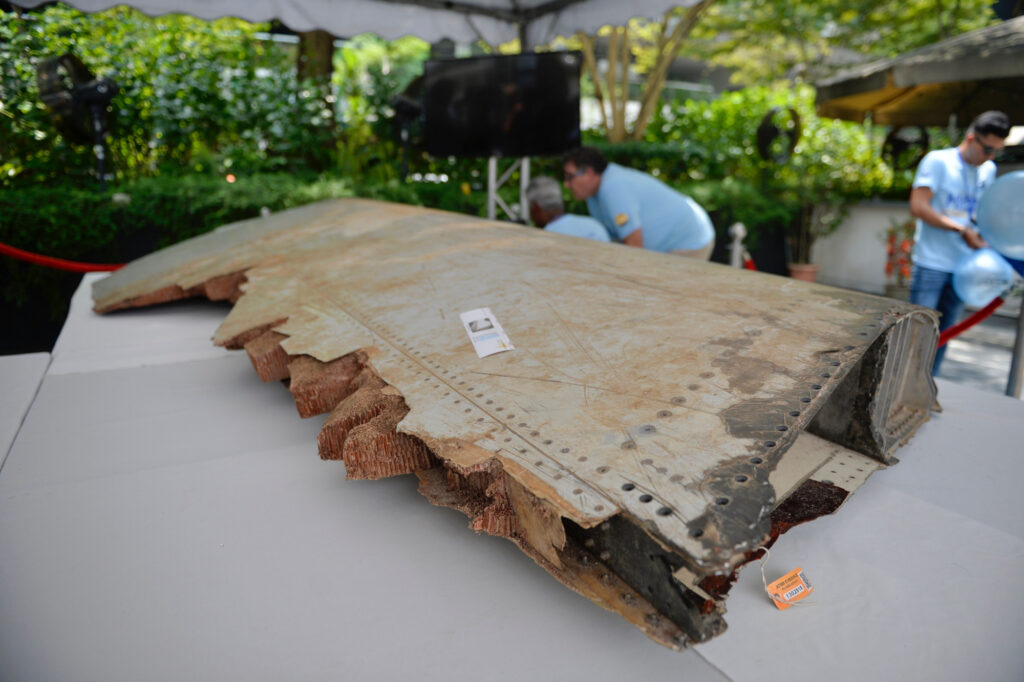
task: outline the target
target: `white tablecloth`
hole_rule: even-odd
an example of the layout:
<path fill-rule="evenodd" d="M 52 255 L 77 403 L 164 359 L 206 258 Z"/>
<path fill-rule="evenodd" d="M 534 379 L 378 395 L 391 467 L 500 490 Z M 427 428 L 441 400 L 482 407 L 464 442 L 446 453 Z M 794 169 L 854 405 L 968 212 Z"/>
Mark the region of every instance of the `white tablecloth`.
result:
<path fill-rule="evenodd" d="M 926 424 L 900 454 L 902 463 L 874 475 L 837 514 L 796 528 L 778 542 L 766 569 L 771 580 L 800 564 L 814 585 L 813 605 L 778 612 L 763 595 L 757 564 L 745 568 L 727 603 L 729 631 L 711 642 L 680 654 L 655 645 L 623 620 L 565 589 L 507 541 L 472 533 L 460 513 L 430 506 L 415 490 L 415 479 L 345 482 L 343 464 L 318 460 L 315 441 L 321 418 L 301 420 L 282 385 L 260 383 L 243 353 L 227 353 L 208 344 L 226 307 L 191 302 L 97 318 L 80 290 L 48 371 L 0 474 L 0 680 L 588 680 L 1000 680 L 1023 680 L 1024 526 L 1016 483 L 1021 479 L 1024 406 L 1019 401 L 939 382 L 945 412 Z"/>

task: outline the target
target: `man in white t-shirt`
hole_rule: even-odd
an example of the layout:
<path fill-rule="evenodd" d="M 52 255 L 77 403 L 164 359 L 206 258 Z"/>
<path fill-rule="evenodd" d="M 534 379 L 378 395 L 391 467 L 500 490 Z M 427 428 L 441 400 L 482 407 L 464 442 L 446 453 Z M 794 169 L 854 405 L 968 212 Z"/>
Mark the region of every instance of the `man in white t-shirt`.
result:
<path fill-rule="evenodd" d="M 533 179 L 527 187 L 526 194 L 532 221 L 535 225 L 548 231 L 579 237 L 608 242 L 610 238 L 607 231 L 602 224 L 590 217 L 565 213 L 560 183 L 552 177 L 540 176 Z"/>
<path fill-rule="evenodd" d="M 996 167 L 992 159 L 1004 148 L 1010 125 L 1007 115 L 996 110 L 981 113 L 972 123 L 959 146 L 929 152 L 918 166 L 910 198 L 910 213 L 918 219 L 912 256 L 914 267 L 910 289 L 910 302 L 936 309 L 940 314 L 939 328 L 940 332 L 955 324 L 965 305 L 953 289 L 952 274 L 961 258 L 986 245 L 975 225 L 978 202 L 985 188 L 996 179 Z M 937 350 L 931 373 L 938 374 L 945 350 L 944 346 Z"/>

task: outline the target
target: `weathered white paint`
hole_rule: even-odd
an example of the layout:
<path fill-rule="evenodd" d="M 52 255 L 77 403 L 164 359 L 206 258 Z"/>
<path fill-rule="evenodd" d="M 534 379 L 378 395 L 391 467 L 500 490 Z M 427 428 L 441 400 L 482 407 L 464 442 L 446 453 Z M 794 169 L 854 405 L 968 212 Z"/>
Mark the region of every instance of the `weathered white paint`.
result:
<path fill-rule="evenodd" d="M 238 223 L 143 258 L 94 286 L 98 310 L 179 297 L 208 281 L 246 270 L 244 293 L 214 338 L 229 347 L 252 330 L 271 326 L 289 338 L 281 344 L 286 352 L 328 362 L 358 350 L 366 351 L 376 372 L 403 395 L 411 410 L 399 428 L 422 439 L 443 459 L 447 443 L 464 443 L 493 453 L 509 471 L 527 472 L 521 481 L 586 527 L 622 511 L 709 570 L 727 570 L 764 536 L 775 497 L 766 477 L 828 396 L 874 341 L 911 310 L 905 306 L 813 284 L 416 207 L 353 199 L 324 202 L 267 218 Z M 516 350 L 479 360 L 466 338 L 458 313 L 489 305 L 509 333 Z"/>

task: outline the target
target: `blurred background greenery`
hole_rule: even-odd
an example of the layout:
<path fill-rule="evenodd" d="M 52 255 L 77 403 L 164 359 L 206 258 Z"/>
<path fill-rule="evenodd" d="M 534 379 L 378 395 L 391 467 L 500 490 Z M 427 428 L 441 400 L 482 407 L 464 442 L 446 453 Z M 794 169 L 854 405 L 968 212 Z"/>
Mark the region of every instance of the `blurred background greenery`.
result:
<path fill-rule="evenodd" d="M 408 153 L 403 156 L 394 99 L 419 77 L 432 46 L 413 37 L 388 42 L 367 34 L 340 41 L 328 68 L 313 73 L 301 68 L 301 43 L 275 41 L 270 26 L 229 19 L 208 22 L 185 16 L 150 17 L 124 6 L 90 15 L 56 3 L 26 14 L 0 3 L 0 242 L 55 257 L 96 262 L 122 262 L 226 223 L 331 197 L 365 196 L 484 216 L 486 208 L 486 159 L 431 158 L 422 149 L 417 121 L 410 122 Z M 850 202 L 881 196 L 905 198 L 913 169 L 894 170 L 881 155 L 883 129 L 817 117 L 810 78 L 837 48 L 859 55 L 885 54 L 996 20 L 984 2 L 957 2 L 956 13 L 928 13 L 925 2 L 875 2 L 876 10 L 860 19 L 840 2 L 791 2 L 782 25 L 756 2 L 722 0 L 706 15 L 686 44 L 690 56 L 732 68 L 731 91 L 697 94 L 659 85 L 653 116 L 625 140 L 611 142 L 600 122 L 584 131 L 584 142 L 601 147 L 612 161 L 644 169 L 694 197 L 709 210 L 724 245 L 727 227 L 738 220 L 748 226 L 750 249 L 768 240 L 786 240 L 790 259 L 806 261 L 812 239 L 835 229 Z M 106 141 L 108 184 L 100 190 L 91 146 L 71 144 L 59 134 L 39 96 L 35 70 L 41 60 L 71 52 L 97 75 L 113 78 L 121 88 L 111 104 L 112 129 Z M 48 350 L 79 277 L 0 257 L 0 313 L 25 328 L 15 341 L 7 340 L 0 352 Z M 799 116 L 800 137 L 785 164 L 765 160 L 757 151 L 756 130 L 770 111 Z M 637 20 L 619 30 L 631 37 L 632 73 L 642 80 L 657 62 L 657 23 Z M 562 175 L 558 158 L 533 159 L 532 174 Z M 931 147 L 948 144 L 951 131 L 932 131 Z M 502 191 L 508 204 L 518 201 L 515 181 Z M 582 35 L 547 47 L 579 47 Z M 476 46 L 475 51 L 516 50 L 518 46 Z M 585 75 L 582 91 L 593 94 L 595 85 Z M 28 328 L 50 325 L 37 335 Z"/>

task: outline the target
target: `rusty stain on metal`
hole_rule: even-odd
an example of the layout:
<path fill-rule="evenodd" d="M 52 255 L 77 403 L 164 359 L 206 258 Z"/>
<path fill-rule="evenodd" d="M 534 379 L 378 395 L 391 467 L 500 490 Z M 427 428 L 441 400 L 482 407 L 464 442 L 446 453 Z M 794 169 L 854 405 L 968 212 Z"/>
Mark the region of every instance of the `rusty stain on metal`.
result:
<path fill-rule="evenodd" d="M 928 371 L 937 336 L 934 314 L 909 304 L 741 270 L 421 208 L 354 199 L 323 202 L 266 218 L 236 223 L 141 259 L 94 285 L 95 308 L 99 313 L 199 294 L 235 303 L 215 337 L 216 344 L 246 349 L 263 381 L 287 379 L 301 415 L 328 414 L 317 445 L 323 458 L 344 460 L 350 478 L 417 473 L 426 497 L 469 514 L 472 528 L 509 537 L 561 581 L 623 616 L 658 641 L 675 648 L 722 632 L 720 598 L 701 593 L 700 579 L 731 574 L 771 534 L 773 509 L 834 454 L 801 458 L 780 490 L 769 481 L 800 434 L 809 430 L 853 455 L 891 463 L 893 453 L 928 416 L 936 391 Z M 489 306 L 509 335 L 516 350 L 478 359 L 458 319 L 461 312 Z M 646 570 L 640 544 L 663 556 L 657 570 Z M 673 576 L 694 575 L 688 586 Z"/>

